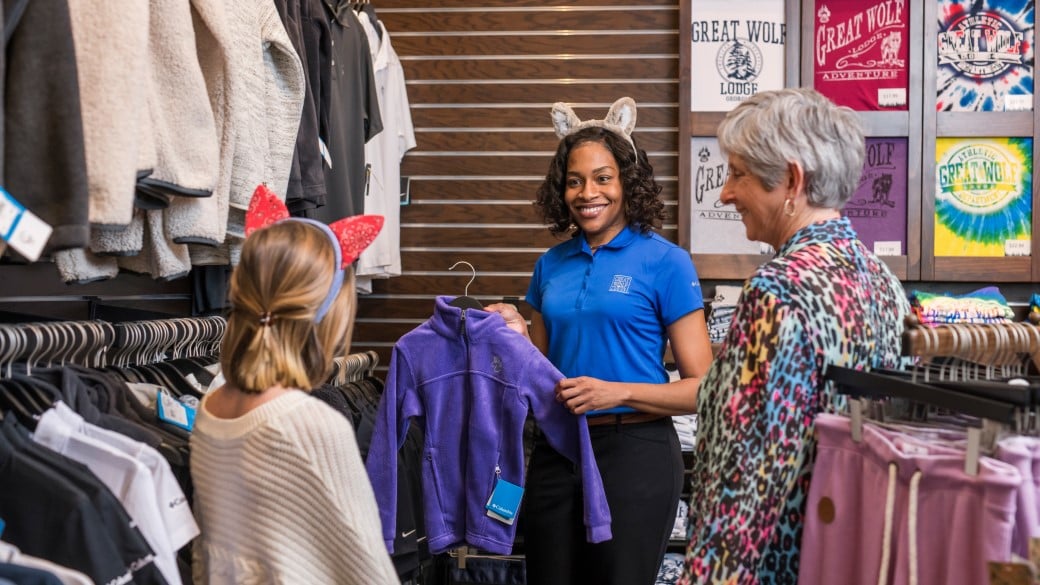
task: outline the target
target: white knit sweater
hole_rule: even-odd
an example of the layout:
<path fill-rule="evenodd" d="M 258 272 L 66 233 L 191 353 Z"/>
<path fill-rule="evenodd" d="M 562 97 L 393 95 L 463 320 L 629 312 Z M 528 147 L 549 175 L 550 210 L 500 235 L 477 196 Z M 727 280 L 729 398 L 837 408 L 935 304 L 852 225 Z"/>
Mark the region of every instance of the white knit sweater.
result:
<path fill-rule="evenodd" d="M 279 397 L 236 419 L 219 419 L 208 414 L 204 398 L 191 439 L 191 472 L 194 485 L 194 509 L 201 533 L 195 542 L 193 571 L 195 584 L 303 583 L 376 585 L 400 583 L 381 537 L 380 522 L 374 497 L 349 421 L 326 404 L 298 390 Z"/>

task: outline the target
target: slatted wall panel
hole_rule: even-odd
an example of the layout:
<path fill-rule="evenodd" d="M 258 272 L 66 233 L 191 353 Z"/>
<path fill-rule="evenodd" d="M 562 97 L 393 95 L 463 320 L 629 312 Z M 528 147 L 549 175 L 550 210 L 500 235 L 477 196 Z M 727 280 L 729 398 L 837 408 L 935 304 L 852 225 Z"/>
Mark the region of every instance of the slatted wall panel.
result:
<path fill-rule="evenodd" d="M 524 0 L 373 0 L 378 16 L 385 23 L 404 68 L 418 146 L 406 156 L 402 170 L 411 180 L 411 203 L 401 209 L 402 277 L 373 282 L 373 293 L 360 299 L 353 351 L 378 351 L 382 370 L 386 367 L 395 341 L 430 316 L 436 295 L 462 295 L 471 274 L 465 266 L 449 271 L 454 262 L 466 260 L 478 269 L 468 293 L 486 304 L 508 297 L 523 297 L 537 256 L 557 242 L 540 221 L 531 202 L 557 143 L 548 115 L 553 101 L 573 103 L 580 118 L 602 118 L 615 98 L 628 95 L 638 102 L 637 139 L 649 153 L 670 212 L 662 233 L 677 242 L 679 5 L 670 0 L 579 0 L 565 3 Z"/>

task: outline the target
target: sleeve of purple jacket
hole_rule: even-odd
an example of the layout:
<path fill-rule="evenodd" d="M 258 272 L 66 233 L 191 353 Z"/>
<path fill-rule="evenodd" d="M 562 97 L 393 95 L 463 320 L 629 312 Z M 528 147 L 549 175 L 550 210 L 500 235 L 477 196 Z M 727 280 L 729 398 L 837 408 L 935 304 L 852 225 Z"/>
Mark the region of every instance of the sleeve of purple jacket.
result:
<path fill-rule="evenodd" d="M 420 404 L 417 399 L 415 383 L 405 356 L 395 348 L 392 352 L 385 385 L 378 409 L 369 450 L 366 461 L 366 467 L 379 510 L 383 536 L 388 551 L 392 554 L 396 526 L 398 453 L 405 440 L 411 418 L 419 414 Z"/>
<path fill-rule="evenodd" d="M 584 500 L 584 517 L 587 541 L 593 543 L 603 542 L 612 539 L 610 510 L 606 499 L 602 479 L 593 453 L 586 417 L 574 415 L 555 400 L 554 388 L 557 382 L 565 377 L 532 345 L 523 382 L 523 388 L 538 426 L 551 446 L 581 468 Z"/>

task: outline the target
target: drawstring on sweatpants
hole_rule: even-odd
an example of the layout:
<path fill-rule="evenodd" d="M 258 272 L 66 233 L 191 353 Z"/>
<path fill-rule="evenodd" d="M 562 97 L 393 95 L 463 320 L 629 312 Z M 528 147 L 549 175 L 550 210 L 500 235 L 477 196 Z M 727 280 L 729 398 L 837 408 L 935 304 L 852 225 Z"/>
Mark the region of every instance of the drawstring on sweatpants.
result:
<path fill-rule="evenodd" d="M 920 482 L 923 474 L 920 470 L 916 470 L 911 477 L 908 493 L 908 512 L 907 516 L 908 538 L 908 585 L 918 585 L 918 561 L 917 522 Z M 886 493 L 882 547 L 882 555 L 879 570 L 878 585 L 887 585 L 892 543 L 894 509 L 897 481 L 898 466 L 894 462 L 889 464 L 889 475 Z"/>
<path fill-rule="evenodd" d="M 909 492 L 908 516 L 909 566 L 909 585 L 917 585 L 918 581 L 918 562 L 917 539 L 917 520 L 918 504 L 919 486 L 922 475 L 921 470 L 916 470 L 912 476 L 910 481 Z"/>
<path fill-rule="evenodd" d="M 894 463 L 890 463 L 884 515 L 882 550 L 882 555 L 879 570 L 878 585 L 886 585 L 889 565 L 890 561 L 890 554 L 892 535 L 892 526 L 894 513 L 894 509 L 897 474 L 897 465 Z"/>

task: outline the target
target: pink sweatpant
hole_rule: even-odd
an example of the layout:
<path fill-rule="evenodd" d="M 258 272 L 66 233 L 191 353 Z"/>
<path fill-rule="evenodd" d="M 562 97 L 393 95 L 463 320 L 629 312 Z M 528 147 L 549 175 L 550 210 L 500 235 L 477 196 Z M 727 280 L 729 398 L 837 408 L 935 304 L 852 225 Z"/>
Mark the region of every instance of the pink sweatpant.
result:
<path fill-rule="evenodd" d="M 988 457 L 981 457 L 977 477 L 964 473 L 964 451 L 930 443 L 865 422 L 861 443 L 852 441 L 849 418 L 821 413 L 816 420 L 818 448 L 806 509 L 799 573 L 799 585 L 850 583 L 872 585 L 975 585 L 988 582 L 987 561 L 1007 561 L 1010 557 L 1017 491 L 1022 479 L 1015 467 Z"/>

